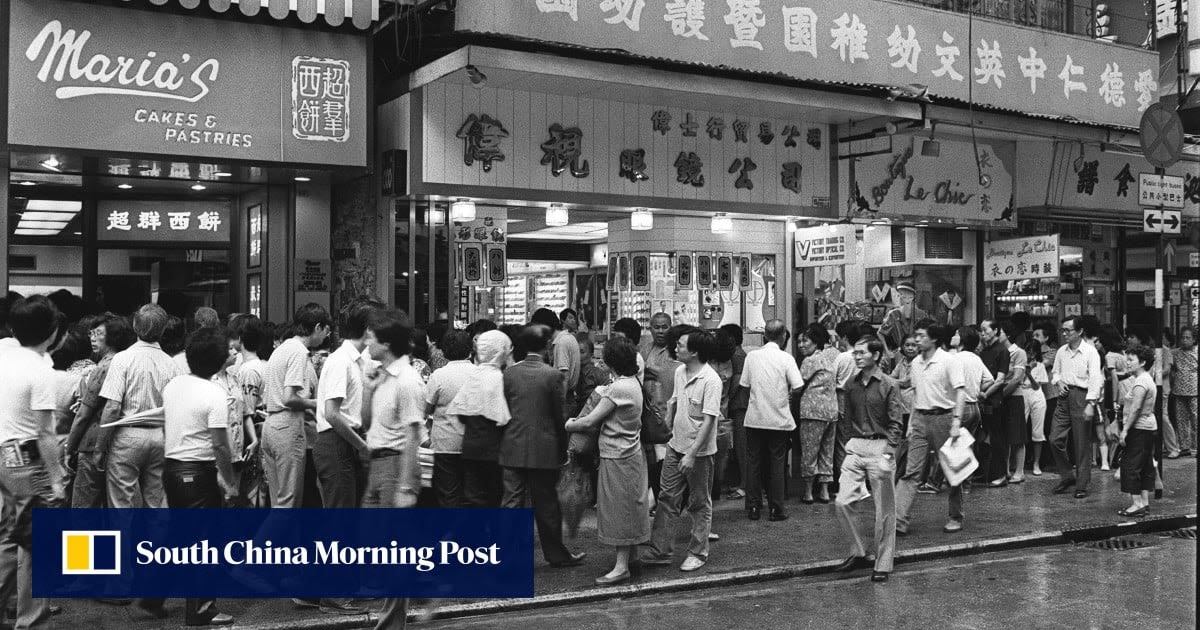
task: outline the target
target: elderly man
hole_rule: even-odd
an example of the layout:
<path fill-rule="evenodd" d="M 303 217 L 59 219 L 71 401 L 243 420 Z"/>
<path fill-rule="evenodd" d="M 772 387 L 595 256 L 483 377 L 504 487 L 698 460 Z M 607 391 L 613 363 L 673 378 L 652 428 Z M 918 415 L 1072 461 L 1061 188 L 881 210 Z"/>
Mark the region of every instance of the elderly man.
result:
<path fill-rule="evenodd" d="M 1091 472 L 1093 423 L 1102 394 L 1104 379 L 1100 355 L 1090 343 L 1085 343 L 1081 317 L 1072 317 L 1063 322 L 1061 332 L 1065 345 L 1061 347 L 1055 356 L 1052 373 L 1052 382 L 1061 386 L 1064 393 L 1055 409 L 1049 439 L 1056 466 L 1061 478 L 1053 490 L 1054 495 L 1065 493 L 1071 486 L 1076 485 L 1075 499 L 1087 497 Z M 1067 450 L 1069 437 L 1073 441 L 1075 464 L 1073 469 Z"/>
<path fill-rule="evenodd" d="M 765 346 L 747 354 L 739 385 L 749 390 L 749 402 L 745 418 L 747 449 L 747 469 L 745 506 L 749 520 L 759 520 L 762 500 L 762 472 L 764 460 L 768 463 L 768 487 L 769 521 L 780 521 L 788 519 L 783 507 L 785 476 L 785 461 L 790 433 L 795 430 L 796 424 L 790 411 L 789 398 L 803 383 L 795 358 L 782 349 L 786 347 L 789 332 L 782 320 L 774 319 L 766 323 L 764 331 Z"/>

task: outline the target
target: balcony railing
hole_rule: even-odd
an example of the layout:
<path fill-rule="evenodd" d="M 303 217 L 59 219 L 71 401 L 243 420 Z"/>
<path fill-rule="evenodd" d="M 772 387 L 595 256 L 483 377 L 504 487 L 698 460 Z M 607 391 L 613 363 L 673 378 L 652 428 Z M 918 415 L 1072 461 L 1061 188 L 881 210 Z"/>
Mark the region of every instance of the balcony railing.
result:
<path fill-rule="evenodd" d="M 1073 34 L 1127 46 L 1148 47 L 1151 37 L 1152 16 L 1146 15 L 1143 0 L 1113 0 L 1108 2 L 1093 0 L 903 0 L 915 4 L 1009 22 L 1057 32 Z M 1104 11 L 1097 11 L 1097 7 L 1103 7 Z"/>

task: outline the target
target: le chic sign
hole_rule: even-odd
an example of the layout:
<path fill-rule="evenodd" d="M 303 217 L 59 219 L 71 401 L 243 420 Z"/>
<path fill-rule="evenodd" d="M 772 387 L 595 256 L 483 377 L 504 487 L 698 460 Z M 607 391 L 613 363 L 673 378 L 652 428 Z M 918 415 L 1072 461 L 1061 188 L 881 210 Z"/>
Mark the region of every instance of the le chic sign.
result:
<path fill-rule="evenodd" d="M 21 145 L 263 161 L 364 166 L 366 162 L 366 40 L 360 37 L 91 5 L 83 12 L 80 4 L 55 0 L 13 0 L 9 36 L 9 142 Z"/>
<path fill-rule="evenodd" d="M 986 244 L 984 254 L 984 279 L 989 282 L 1016 281 L 1037 278 L 1056 278 L 1060 276 L 1059 236 L 1056 234 L 990 242 Z"/>

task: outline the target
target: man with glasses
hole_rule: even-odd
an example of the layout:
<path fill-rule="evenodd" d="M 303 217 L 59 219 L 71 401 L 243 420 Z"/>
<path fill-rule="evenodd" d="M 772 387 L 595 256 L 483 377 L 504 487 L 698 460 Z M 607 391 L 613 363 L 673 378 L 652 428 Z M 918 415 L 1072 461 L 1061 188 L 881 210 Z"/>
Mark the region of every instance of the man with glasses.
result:
<path fill-rule="evenodd" d="M 1102 365 L 1099 354 L 1090 343 L 1084 343 L 1084 332 L 1080 317 L 1073 317 L 1064 321 L 1061 331 L 1065 345 L 1056 353 L 1052 373 L 1052 382 L 1063 388 L 1063 395 L 1055 409 L 1049 439 L 1054 460 L 1061 479 L 1053 490 L 1053 494 L 1062 494 L 1075 484 L 1074 498 L 1081 499 L 1087 496 L 1091 473 L 1093 424 L 1102 393 L 1103 379 Z M 1067 447 L 1069 433 L 1073 443 L 1075 465 L 1072 469 Z"/>

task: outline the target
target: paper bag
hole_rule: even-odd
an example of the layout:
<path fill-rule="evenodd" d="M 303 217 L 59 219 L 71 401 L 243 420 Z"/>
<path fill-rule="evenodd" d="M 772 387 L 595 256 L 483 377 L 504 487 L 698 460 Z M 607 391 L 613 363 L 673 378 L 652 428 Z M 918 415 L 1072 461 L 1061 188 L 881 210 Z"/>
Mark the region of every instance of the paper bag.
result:
<path fill-rule="evenodd" d="M 947 482 L 952 486 L 958 486 L 965 480 L 978 468 L 979 464 L 970 445 L 974 444 L 974 439 L 967 430 L 961 430 L 958 438 L 950 437 L 937 453 Z"/>

